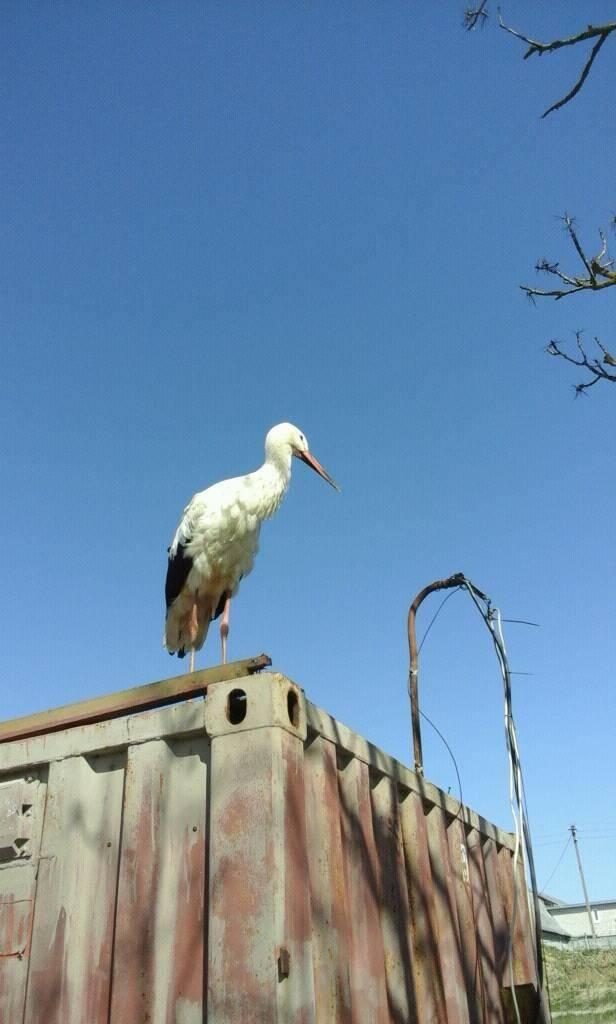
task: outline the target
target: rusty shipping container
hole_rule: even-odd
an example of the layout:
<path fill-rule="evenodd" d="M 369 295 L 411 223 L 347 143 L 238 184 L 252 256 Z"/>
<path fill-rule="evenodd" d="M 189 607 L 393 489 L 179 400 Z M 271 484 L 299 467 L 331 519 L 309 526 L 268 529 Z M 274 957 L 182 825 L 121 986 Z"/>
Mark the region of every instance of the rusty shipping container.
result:
<path fill-rule="evenodd" d="M 264 656 L 0 725 L 0 1024 L 342 1024 L 497 1024 L 515 1020 L 507 950 L 516 902 L 512 940 L 513 979 L 522 1024 L 550 1017 L 537 986 L 532 930 L 522 865 L 514 874 L 513 837 L 457 802 L 310 703 L 298 686 L 279 673 L 249 674 L 268 662 Z"/>

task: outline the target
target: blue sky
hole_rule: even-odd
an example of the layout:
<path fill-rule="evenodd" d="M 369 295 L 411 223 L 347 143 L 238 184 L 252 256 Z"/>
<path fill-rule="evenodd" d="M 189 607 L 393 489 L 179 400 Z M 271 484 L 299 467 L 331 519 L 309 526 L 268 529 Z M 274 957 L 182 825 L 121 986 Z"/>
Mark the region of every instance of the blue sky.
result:
<path fill-rule="evenodd" d="M 535 620 L 541 629 L 509 625 L 507 640 L 515 676 L 515 703 L 540 883 L 547 881 L 575 821 L 592 898 L 615 896 L 616 836 L 614 765 L 614 387 L 596 387 L 588 398 L 573 401 L 574 374 L 541 351 L 551 336 L 567 339 L 580 327 L 614 345 L 611 295 L 531 307 L 518 290 L 540 255 L 572 262 L 557 215 L 575 213 L 589 249 L 613 208 L 614 143 L 603 101 L 610 89 L 613 57 L 608 51 L 575 103 L 543 122 L 538 115 L 572 83 L 583 55 L 523 63 L 517 42 L 494 30 L 466 36 L 458 5 L 299 2 L 45 4 L 25 1 L 3 11 L 2 265 L 3 389 L 0 523 L 3 545 L 3 718 L 176 674 L 182 669 L 161 648 L 166 549 L 183 506 L 195 489 L 259 465 L 265 431 L 281 419 L 296 422 L 344 491 L 338 496 L 299 464 L 285 506 L 263 532 L 260 557 L 232 609 L 231 658 L 265 652 L 320 705 L 406 763 L 410 757 L 405 619 L 412 596 L 432 579 L 463 569 L 511 617 Z M 466 802 L 510 828 L 500 682 L 489 638 L 468 598 L 458 593 L 442 611 L 422 652 L 422 705 L 456 752 Z M 541 37 L 578 28 L 574 10 L 528 2 L 512 5 L 511 21 Z M 424 729 L 427 776 L 455 793 L 456 775 L 441 742 Z M 549 886 L 565 900 L 582 898 L 571 849 Z M 199 663 L 219 660 L 215 631 Z M 603 17 L 605 5 L 587 3 L 583 20 Z M 437 598 L 421 612 L 420 633 L 437 607 Z"/>

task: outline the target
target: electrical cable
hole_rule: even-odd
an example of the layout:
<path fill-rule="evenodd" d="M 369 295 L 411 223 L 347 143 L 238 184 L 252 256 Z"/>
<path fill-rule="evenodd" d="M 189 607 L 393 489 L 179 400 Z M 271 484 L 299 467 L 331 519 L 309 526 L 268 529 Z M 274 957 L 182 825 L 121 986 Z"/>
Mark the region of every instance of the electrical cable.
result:
<path fill-rule="evenodd" d="M 540 907 L 536 873 L 531 841 L 528 810 L 512 706 L 511 674 L 502 628 L 503 621 L 499 609 L 494 607 L 489 597 L 481 591 L 461 572 L 446 580 L 427 588 L 418 595 L 409 613 L 409 645 L 411 649 L 411 671 L 413 671 L 413 653 L 411 627 L 411 617 L 417 606 L 430 590 L 459 583 L 443 600 L 429 624 L 417 652 L 417 656 L 429 632 L 449 597 L 459 589 L 466 588 L 491 635 L 503 682 L 505 736 L 509 763 L 509 788 L 510 804 L 515 827 L 515 838 L 513 864 L 514 879 L 518 879 L 518 867 L 520 851 L 523 844 L 526 854 L 526 865 L 530 876 L 531 890 L 526 893 L 530 920 L 534 919 L 535 931 L 535 961 L 538 985 L 538 998 L 536 1006 L 536 1020 L 540 1018 L 545 972 L 545 968 L 540 930 Z M 522 1024 L 515 989 L 513 958 L 513 937 L 518 907 L 518 884 L 514 884 L 513 906 L 509 928 L 507 957 L 511 981 L 511 995 L 517 1024 Z M 417 709 L 422 716 L 429 722 L 444 742 L 454 763 L 460 790 L 460 811 L 462 807 L 462 788 L 455 758 L 445 738 L 424 713 Z M 517 619 L 508 621 L 535 626 L 539 624 Z"/>
<path fill-rule="evenodd" d="M 539 991 L 543 990 L 544 972 L 544 961 L 540 933 L 540 911 L 536 875 L 520 759 L 512 707 L 511 676 L 502 629 L 502 621 L 500 611 L 492 606 L 490 599 L 465 577 L 463 582 L 491 634 L 503 681 L 505 729 L 509 759 L 510 801 L 515 827 L 515 843 L 513 867 L 516 875 L 520 849 L 523 839 L 534 904 L 530 905 L 530 894 L 527 894 L 530 920 L 534 917 L 535 927 L 535 956 Z M 517 886 L 515 886 L 511 925 L 509 931 L 508 956 L 512 988 L 512 994 L 516 1018 L 520 1024 L 520 1016 L 516 998 L 513 972 L 512 939 L 517 909 Z M 537 1004 L 537 1017 L 540 1010 Z"/>
<path fill-rule="evenodd" d="M 461 812 L 464 807 L 462 785 L 457 762 L 450 745 L 443 734 L 429 717 L 420 709 L 419 714 L 434 730 L 440 738 L 447 750 L 453 763 L 458 783 L 459 797 L 459 805 L 454 816 L 460 823 L 462 827 L 462 838 L 461 843 L 464 853 L 466 865 L 469 865 L 469 855 L 465 829 L 465 822 Z M 479 975 L 481 987 L 481 998 L 483 1010 L 485 1016 L 487 1000 L 485 982 L 481 958 L 477 949 L 477 956 L 476 971 Z M 473 918 L 475 921 L 475 904 L 472 886 L 469 886 L 469 895 Z M 427 631 L 423 638 L 422 644 L 426 637 Z M 441 607 L 446 602 L 442 601 Z"/>
<path fill-rule="evenodd" d="M 429 623 L 425 631 L 418 648 L 418 656 L 424 644 L 431 629 L 441 612 L 444 606 L 451 597 L 462 589 L 462 585 L 449 591 L 440 603 L 435 613 Z"/>
<path fill-rule="evenodd" d="M 440 738 L 447 750 L 452 760 L 457 778 L 459 793 L 459 806 L 455 816 L 458 819 L 460 811 L 463 806 L 463 799 L 461 779 L 456 759 L 450 746 L 443 734 L 434 723 L 424 712 L 420 710 L 421 717 L 430 725 Z"/>
<path fill-rule="evenodd" d="M 561 863 L 566 852 L 570 844 L 571 840 L 571 836 L 570 834 L 553 870 L 549 876 L 547 880 L 542 887 L 540 891 L 544 893 L 546 889 L 553 877 Z"/>
<path fill-rule="evenodd" d="M 533 627 L 540 628 L 540 624 L 528 620 L 508 618 L 504 618 L 500 621 L 508 623 L 528 625 Z"/>

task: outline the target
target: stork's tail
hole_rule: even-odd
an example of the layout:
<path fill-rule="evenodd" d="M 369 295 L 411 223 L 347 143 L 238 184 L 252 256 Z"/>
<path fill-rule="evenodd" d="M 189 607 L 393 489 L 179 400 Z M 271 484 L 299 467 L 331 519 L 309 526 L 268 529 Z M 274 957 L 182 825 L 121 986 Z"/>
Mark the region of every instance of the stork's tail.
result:
<path fill-rule="evenodd" d="M 192 650 L 198 651 L 202 648 L 206 638 L 210 620 L 210 611 L 205 609 L 196 601 L 191 602 L 187 608 L 185 602 L 177 601 L 168 608 L 163 639 L 163 645 L 170 655 L 177 654 L 181 659 Z"/>

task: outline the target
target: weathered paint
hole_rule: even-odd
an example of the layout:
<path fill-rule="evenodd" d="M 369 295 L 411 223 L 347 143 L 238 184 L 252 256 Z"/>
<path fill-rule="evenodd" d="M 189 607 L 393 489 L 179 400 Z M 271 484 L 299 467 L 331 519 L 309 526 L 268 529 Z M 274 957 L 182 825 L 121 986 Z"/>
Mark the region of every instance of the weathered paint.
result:
<path fill-rule="evenodd" d="M 482 997 L 484 1012 L 491 1024 L 504 1024 L 502 1001 L 500 993 L 501 981 L 497 968 L 494 938 L 494 930 L 489 901 L 483 859 L 481 833 L 474 829 L 469 831 L 467 838 L 474 918 L 476 926 Z"/>
<path fill-rule="evenodd" d="M 420 792 L 411 790 L 402 803 L 402 824 L 411 920 L 411 956 L 419 1020 L 428 1024 L 447 1024 L 445 998 L 439 953 L 439 939 L 437 927 L 435 900 L 424 804 Z"/>
<path fill-rule="evenodd" d="M 9 1024 L 389 1024 L 504 1024 L 510 1004 L 509 940 L 523 1024 L 534 1022 L 536 979 L 531 926 L 522 864 L 514 875 L 512 838 L 308 703 L 297 686 L 279 674 L 234 678 L 209 674 L 207 700 L 143 711 L 139 698 L 118 717 L 95 724 L 89 717 L 67 729 L 44 733 L 0 742 L 0 1022 Z M 170 694 L 186 692 L 175 679 Z M 542 1005 L 537 1024 L 550 1020 Z"/>
<path fill-rule="evenodd" d="M 347 906 L 342 840 L 336 747 L 333 742 L 315 733 L 306 748 L 304 756 L 306 784 L 305 794 L 309 893 L 311 902 L 312 954 L 315 994 L 316 1020 L 321 1024 L 351 1024 L 351 991 L 349 971 L 351 932 Z"/>
<path fill-rule="evenodd" d="M 383 938 L 385 974 L 389 1015 L 395 1021 L 417 1020 L 417 1014 L 411 964 L 411 923 L 399 801 L 399 788 L 389 776 L 380 777 L 372 791 L 373 823 L 376 846 L 376 857 L 380 879 L 380 926 Z"/>
<path fill-rule="evenodd" d="M 445 812 L 435 805 L 426 813 L 428 845 L 432 870 L 432 879 L 438 938 L 438 953 L 440 961 L 448 1024 L 468 1024 L 469 1020 L 467 997 L 464 982 L 461 943 L 454 883 L 447 837 L 447 820 Z"/>
<path fill-rule="evenodd" d="M 466 831 L 462 816 L 451 819 L 447 832 L 447 836 L 457 912 L 460 941 L 461 962 L 470 1024 L 479 1024 L 484 1018 L 483 1009 L 482 976 L 478 950 L 477 933 L 473 902 Z"/>
<path fill-rule="evenodd" d="M 349 952 L 349 973 L 352 996 L 352 1024 L 386 1024 L 388 1018 L 383 939 L 380 923 L 381 888 L 372 823 L 369 775 L 369 766 L 353 758 L 341 770 L 339 780 L 347 907 L 353 908 Z"/>
<path fill-rule="evenodd" d="M 28 974 L 29 955 L 33 925 L 36 878 L 46 792 L 45 779 L 35 769 L 19 775 L 7 774 L 0 778 L 0 1020 L 22 1022 Z"/>
<path fill-rule="evenodd" d="M 120 867 L 118 885 L 110 1024 L 176 1021 L 178 1004 L 183 1007 L 183 1017 L 187 1024 L 197 1024 L 201 1020 L 204 948 L 205 806 L 208 743 L 203 739 L 162 739 L 129 748 L 126 771 Z"/>
<path fill-rule="evenodd" d="M 90 1024 L 107 1024 L 113 941 L 114 912 L 124 768 L 122 754 L 118 753 L 93 758 L 75 757 L 50 764 L 39 865 L 27 995 L 24 1024 L 44 1024 L 57 1021 L 66 1024 L 80 1024 L 86 1018 Z"/>

